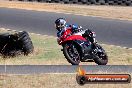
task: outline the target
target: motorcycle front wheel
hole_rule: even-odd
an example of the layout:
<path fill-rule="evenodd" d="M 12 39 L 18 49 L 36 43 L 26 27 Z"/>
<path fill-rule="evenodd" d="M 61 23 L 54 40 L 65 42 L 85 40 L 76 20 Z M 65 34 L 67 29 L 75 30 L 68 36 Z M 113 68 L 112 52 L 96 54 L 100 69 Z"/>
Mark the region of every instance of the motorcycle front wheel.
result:
<path fill-rule="evenodd" d="M 68 62 L 72 64 L 73 65 L 79 65 L 80 61 L 80 57 L 79 50 L 78 50 L 76 45 L 74 43 L 70 42 L 71 43 L 67 43 L 63 45 L 63 53 Z"/>

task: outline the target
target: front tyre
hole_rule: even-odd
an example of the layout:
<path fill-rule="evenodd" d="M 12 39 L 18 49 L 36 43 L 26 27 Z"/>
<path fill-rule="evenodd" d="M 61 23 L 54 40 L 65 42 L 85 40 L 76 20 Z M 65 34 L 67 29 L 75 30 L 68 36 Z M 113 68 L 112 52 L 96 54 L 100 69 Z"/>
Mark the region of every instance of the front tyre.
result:
<path fill-rule="evenodd" d="M 63 45 L 63 53 L 68 62 L 72 64 L 73 65 L 79 65 L 80 61 L 80 55 L 78 50 L 75 44 L 71 42 L 69 43 L 67 43 Z"/>
<path fill-rule="evenodd" d="M 108 62 L 108 57 L 105 51 L 102 47 L 103 46 L 101 46 L 97 44 L 96 43 L 96 48 L 94 49 L 94 53 L 96 56 L 95 57 L 97 58 L 94 58 L 95 63 L 99 65 L 106 65 Z"/>

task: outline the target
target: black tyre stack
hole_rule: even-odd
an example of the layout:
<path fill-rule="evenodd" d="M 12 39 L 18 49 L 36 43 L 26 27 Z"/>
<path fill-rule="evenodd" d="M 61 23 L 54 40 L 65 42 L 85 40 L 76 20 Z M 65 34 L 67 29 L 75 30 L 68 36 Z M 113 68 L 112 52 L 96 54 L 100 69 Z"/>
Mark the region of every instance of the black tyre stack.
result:
<path fill-rule="evenodd" d="M 113 6 L 114 5 L 118 5 L 118 0 L 113 0 L 114 2 Z"/>
<path fill-rule="evenodd" d="M 60 0 L 54 0 L 55 3 L 60 3 Z"/>
<path fill-rule="evenodd" d="M 69 4 L 69 0 L 63 0 L 64 4 Z"/>
<path fill-rule="evenodd" d="M 88 5 L 92 4 L 90 2 L 90 0 L 87 0 L 86 4 Z"/>
<path fill-rule="evenodd" d="M 126 2 L 126 6 L 132 6 L 132 0 L 126 0 L 125 4 Z"/>
<path fill-rule="evenodd" d="M 12 34 L 8 33 L 0 34 L 0 55 L 2 55 L 4 57 L 13 57 L 18 55 L 21 54 L 27 55 L 33 52 L 34 48 L 33 44 L 30 37 L 29 38 L 29 34 L 25 31 L 21 31 L 23 32 L 19 32 Z"/>
<path fill-rule="evenodd" d="M 97 5 L 105 5 L 105 0 L 96 0 Z"/>
<path fill-rule="evenodd" d="M 54 3 L 58 3 L 71 4 L 82 4 L 93 5 L 91 4 L 98 5 L 114 5 L 127 6 L 132 6 L 132 0 L 17 0 L 20 1 L 28 1 L 33 2 L 34 1 L 41 2 Z M 12 0 L 12 1 L 13 1 L 14 0 Z"/>
<path fill-rule="evenodd" d="M 78 2 L 78 0 L 72 0 L 73 2 L 73 4 L 77 4 Z"/>
<path fill-rule="evenodd" d="M 19 32 L 18 35 L 18 41 L 20 45 L 21 49 L 22 47 L 22 52 L 24 52 L 24 55 L 28 55 L 28 54 L 33 52 L 34 49 L 33 44 L 31 40 L 31 39 L 26 31 L 22 31 L 24 32 Z"/>
<path fill-rule="evenodd" d="M 87 0 L 81 0 L 82 4 L 87 4 Z"/>
<path fill-rule="evenodd" d="M 82 0 L 78 0 L 77 4 L 82 4 Z"/>
<path fill-rule="evenodd" d="M 90 4 L 97 4 L 96 1 L 97 0 L 89 0 Z"/>
<path fill-rule="evenodd" d="M 114 0 L 109 0 L 108 4 L 110 5 L 114 5 Z"/>

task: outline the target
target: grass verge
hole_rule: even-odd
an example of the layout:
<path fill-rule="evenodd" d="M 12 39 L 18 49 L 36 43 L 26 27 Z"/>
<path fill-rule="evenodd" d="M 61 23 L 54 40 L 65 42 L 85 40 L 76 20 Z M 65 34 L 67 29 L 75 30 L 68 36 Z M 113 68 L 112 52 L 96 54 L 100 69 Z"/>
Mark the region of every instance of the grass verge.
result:
<path fill-rule="evenodd" d="M 78 85 L 76 81 L 76 75 L 74 74 L 36 74 L 32 75 L 9 75 L 1 76 L 5 78 L 5 81 L 6 85 L 0 85 L 1 87 L 2 88 L 17 88 L 15 87 L 20 88 L 109 88 L 107 87 L 114 88 L 130 88 L 132 87 L 132 83 L 128 84 L 86 84 L 83 86 Z M 2 80 L 0 79 L 0 83 L 4 80 Z"/>
<path fill-rule="evenodd" d="M 61 50 L 62 47 L 57 44 L 56 39 L 55 37 L 43 35 L 30 34 L 30 36 L 33 42 L 35 49 L 33 53 L 28 56 L 23 56 L 23 55 L 15 57 L 16 58 L 4 58 L 0 57 L 0 64 L 15 65 L 65 65 L 63 64 L 68 65 L 70 65 L 64 57 L 64 56 Z M 104 45 L 102 45 L 103 47 L 106 51 L 108 55 L 109 59 L 108 65 L 132 65 L 132 51 L 131 49 L 127 49 L 115 46 L 107 45 L 102 44 Z M 91 65 L 95 65 L 95 63 L 93 62 L 84 62 L 80 64 Z M 9 32 L 5 30 L 6 31 L 0 30 L 0 33 Z"/>

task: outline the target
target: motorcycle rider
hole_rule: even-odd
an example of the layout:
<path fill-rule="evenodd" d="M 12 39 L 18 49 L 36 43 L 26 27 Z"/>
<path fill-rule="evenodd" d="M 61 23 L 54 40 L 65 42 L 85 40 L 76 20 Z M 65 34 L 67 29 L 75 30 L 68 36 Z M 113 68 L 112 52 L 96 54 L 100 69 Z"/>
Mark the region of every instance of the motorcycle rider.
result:
<path fill-rule="evenodd" d="M 83 27 L 79 27 L 73 24 L 69 25 L 65 24 L 67 23 L 65 19 L 63 18 L 58 18 L 55 22 L 55 26 L 58 32 L 57 33 L 57 37 L 58 37 L 57 41 L 59 41 L 64 32 L 68 29 L 70 29 L 72 33 L 71 35 L 77 32 L 79 32 L 77 31 Z M 92 52 L 92 50 L 94 47 L 94 41 L 92 37 L 93 37 L 93 34 L 91 30 L 87 29 L 84 34 L 82 34 L 83 37 L 87 39 L 87 40 L 91 42 L 90 48 L 91 47 L 90 49 L 89 47 L 89 52 Z"/>
<path fill-rule="evenodd" d="M 66 24 L 66 20 L 63 18 L 58 18 L 55 22 L 55 26 L 58 32 L 57 31 L 57 36 L 58 38 L 61 37 L 66 30 L 69 29 L 71 30 L 72 34 L 76 32 L 77 31 L 79 27 L 77 25 L 73 24 L 70 25 Z"/>
<path fill-rule="evenodd" d="M 55 22 L 55 26 L 58 32 L 57 33 L 57 37 L 60 38 L 67 29 L 70 29 L 72 33 L 73 34 L 77 32 L 79 32 L 77 31 L 83 27 L 78 27 L 78 26 L 74 24 L 69 25 L 65 24 L 67 23 L 65 19 L 63 18 L 58 18 Z M 87 29 L 84 34 L 81 35 L 92 43 L 94 42 L 93 37 L 94 37 L 92 31 L 88 29 Z"/>

